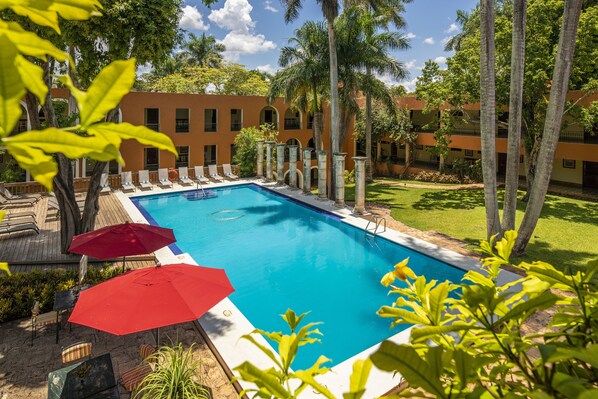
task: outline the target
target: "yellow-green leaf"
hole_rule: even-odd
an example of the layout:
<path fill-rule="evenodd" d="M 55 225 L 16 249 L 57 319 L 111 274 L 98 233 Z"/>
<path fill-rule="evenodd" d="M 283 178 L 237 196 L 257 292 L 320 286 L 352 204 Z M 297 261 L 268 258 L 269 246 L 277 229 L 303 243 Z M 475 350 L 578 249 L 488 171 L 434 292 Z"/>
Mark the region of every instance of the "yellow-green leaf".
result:
<path fill-rule="evenodd" d="M 16 59 L 16 63 L 20 76 L 25 88 L 35 95 L 39 100 L 41 105 L 44 105 L 48 88 L 43 79 L 43 69 L 40 67 L 28 61 L 25 57 L 18 55 Z"/>
<path fill-rule="evenodd" d="M 265 371 L 261 370 L 249 362 L 245 362 L 233 369 L 239 373 L 242 379 L 256 384 L 259 388 L 263 388 L 267 390 L 269 394 L 277 398 L 290 398 L 291 394 L 284 388 L 275 376 Z"/>
<path fill-rule="evenodd" d="M 15 45 L 20 53 L 38 58 L 43 60 L 47 60 L 46 56 L 49 55 L 60 61 L 65 61 L 71 59 L 68 55 L 54 46 L 50 41 L 43 39 L 31 32 L 25 31 L 17 22 L 9 22 L 0 24 L 0 34 L 6 35 L 11 42 Z"/>
<path fill-rule="evenodd" d="M 19 102 L 26 92 L 21 80 L 19 72 L 15 62 L 17 55 L 17 48 L 10 42 L 6 36 L 0 34 L 0 72 L 0 136 L 6 136 L 11 132 L 21 115 L 21 110 Z"/>
<path fill-rule="evenodd" d="M 81 121 L 80 123 L 83 129 L 87 129 L 90 125 L 103 119 L 108 112 L 117 107 L 123 96 L 129 92 L 135 81 L 136 76 L 135 67 L 135 59 L 130 59 L 125 61 L 117 61 L 113 62 L 102 70 L 93 81 L 84 97 L 83 101 L 79 103 L 79 109 Z"/>
<path fill-rule="evenodd" d="M 28 170 L 33 178 L 45 187 L 50 191 L 52 190 L 52 181 L 58 170 L 57 166 L 53 158 L 42 151 L 35 148 L 17 146 L 9 148 L 9 151 L 22 168 Z"/>
<path fill-rule="evenodd" d="M 103 8 L 99 0 L 54 0 L 52 5 L 49 8 L 59 13 L 62 18 L 69 20 L 86 20 L 93 16 L 99 16 L 102 14 L 98 11 Z"/>
<path fill-rule="evenodd" d="M 67 87 L 77 102 L 77 104 L 82 104 L 85 99 L 86 94 L 85 92 L 80 90 L 76 87 L 72 81 L 72 79 L 67 75 L 62 75 L 64 76 L 59 76 L 57 77 L 59 81 Z"/>
<path fill-rule="evenodd" d="M 166 135 L 162 133 L 156 132 L 144 126 L 135 126 L 129 123 L 123 123 L 119 124 L 111 123 L 100 123 L 89 126 L 88 133 L 94 135 L 102 135 L 107 140 L 115 144 L 114 134 L 122 139 L 134 139 L 140 143 L 145 145 L 149 145 L 160 149 L 165 150 L 177 155 L 176 149 L 171 139 Z"/>
<path fill-rule="evenodd" d="M 53 29 L 58 33 L 60 33 L 60 29 L 58 23 L 58 17 L 56 12 L 52 11 L 37 9 L 30 7 L 18 5 L 14 5 L 10 8 L 17 14 L 29 18 L 32 22 L 38 25 L 43 26 L 49 27 Z"/>
<path fill-rule="evenodd" d="M 354 363 L 352 367 L 353 371 L 350 377 L 350 392 L 342 394 L 344 399 L 360 399 L 363 395 L 365 391 L 365 387 L 372 367 L 371 359 L 367 358 L 362 360 L 358 360 Z"/>
<path fill-rule="evenodd" d="M 9 275 L 7 276 L 11 276 L 11 272 L 9 268 L 8 263 L 5 262 L 1 262 L 0 265 L 0 271 L 4 271 Z"/>
<path fill-rule="evenodd" d="M 29 131 L 12 137 L 4 138 L 3 141 L 9 150 L 16 147 L 29 147 L 42 149 L 47 153 L 61 153 L 71 159 L 82 158 L 94 153 L 98 153 L 102 152 L 113 155 L 111 159 L 119 158 L 118 149 L 102 137 L 97 136 L 83 137 L 67 131 L 55 128 L 48 128 L 41 131 Z"/>

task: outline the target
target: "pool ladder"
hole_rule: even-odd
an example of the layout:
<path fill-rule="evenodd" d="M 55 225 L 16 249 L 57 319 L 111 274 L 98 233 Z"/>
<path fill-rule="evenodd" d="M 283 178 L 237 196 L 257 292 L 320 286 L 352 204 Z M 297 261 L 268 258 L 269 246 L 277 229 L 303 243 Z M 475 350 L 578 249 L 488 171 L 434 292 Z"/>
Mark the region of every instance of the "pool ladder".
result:
<path fill-rule="evenodd" d="M 366 227 L 366 234 L 371 234 L 375 236 L 378 232 L 378 230 L 382 225 L 383 229 L 383 230 L 379 232 L 385 232 L 386 230 L 386 219 L 383 217 L 379 217 L 376 215 L 371 215 L 371 216 Z M 373 231 L 369 228 L 370 224 L 372 224 L 373 222 L 374 226 Z"/>
<path fill-rule="evenodd" d="M 206 193 L 201 183 L 198 178 L 198 180 L 196 180 L 196 188 L 197 190 L 201 190 L 202 194 L 204 198 L 206 197 Z"/>

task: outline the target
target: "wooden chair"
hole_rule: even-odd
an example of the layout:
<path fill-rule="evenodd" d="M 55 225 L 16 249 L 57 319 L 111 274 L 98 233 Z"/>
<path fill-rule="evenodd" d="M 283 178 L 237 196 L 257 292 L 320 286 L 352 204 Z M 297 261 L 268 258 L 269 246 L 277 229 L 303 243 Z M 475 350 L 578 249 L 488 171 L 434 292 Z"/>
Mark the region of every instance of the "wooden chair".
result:
<path fill-rule="evenodd" d="M 142 360 L 150 362 L 151 360 L 150 356 L 151 357 L 156 351 L 156 349 L 152 346 L 148 344 L 141 344 L 139 348 L 139 353 Z"/>
<path fill-rule="evenodd" d="M 31 343 L 33 346 L 33 340 L 35 337 L 37 330 L 41 327 L 57 323 L 57 311 L 48 312 L 43 314 L 39 314 L 40 310 L 40 302 L 36 301 L 32 309 L 32 317 L 31 324 L 32 332 Z"/>
<path fill-rule="evenodd" d="M 127 392 L 131 393 L 138 388 L 141 384 L 144 378 L 152 372 L 152 369 L 148 362 L 143 361 L 142 363 L 126 371 L 121 374 L 121 384 Z"/>
<path fill-rule="evenodd" d="M 84 358 L 91 358 L 92 354 L 92 342 L 79 342 L 63 348 L 61 353 L 62 361 L 63 366 L 68 363 Z"/>

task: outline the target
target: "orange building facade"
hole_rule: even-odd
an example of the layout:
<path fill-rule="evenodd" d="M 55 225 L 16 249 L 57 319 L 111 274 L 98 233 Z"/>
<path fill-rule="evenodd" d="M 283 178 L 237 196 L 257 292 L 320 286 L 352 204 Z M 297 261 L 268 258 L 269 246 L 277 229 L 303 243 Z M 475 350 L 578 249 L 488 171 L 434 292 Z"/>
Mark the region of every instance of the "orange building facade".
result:
<path fill-rule="evenodd" d="M 280 131 L 277 141 L 300 146 L 299 160 L 302 148 L 313 147 L 311 116 L 293 109 L 280 98 L 269 104 L 265 97 L 132 92 L 125 96 L 121 104 L 121 121 L 139 125 L 144 125 L 168 135 L 173 141 L 179 153 L 178 160 L 170 153 L 142 145 L 132 140 L 123 141 L 121 148 L 121 153 L 126 164 L 122 166 L 112 162 L 109 168 L 110 173 L 115 175 L 122 171 L 154 170 L 165 168 L 231 163 L 235 151 L 234 140 L 241 128 L 271 123 Z M 437 116 L 423 113 L 424 103 L 412 97 L 405 97 L 398 100 L 399 105 L 410 112 L 413 129 L 419 133 L 416 143 L 416 150 L 411 155 L 416 166 L 435 169 L 441 161 L 448 166 L 457 159 L 472 161 L 481 158 L 479 107 L 476 103 L 463 108 L 469 122 L 456 126 L 451 139 L 449 155 L 441 160 L 425 149 L 435 145 L 433 129 L 425 128 Z M 555 183 L 598 189 L 598 137 L 595 132 L 589 132 L 572 116 L 568 114 L 565 119 L 555 158 L 552 179 Z M 385 164 L 394 164 L 398 170 L 404 162 L 406 153 L 403 144 L 382 140 L 373 152 Z M 497 125 L 496 147 L 499 173 L 505 166 L 508 133 L 504 123 Z M 347 153 L 346 170 L 352 170 L 354 165 L 350 157 L 363 154 L 363 146 L 355 142 L 352 126 L 342 148 Z M 75 177 L 87 177 L 91 169 L 89 160 L 82 160 L 75 164 Z M 25 107 L 16 130 L 23 131 L 30 128 Z M 329 113 L 325 111 L 324 142 L 327 148 L 329 141 Z M 587 106 L 598 97 L 594 95 L 579 100 L 579 105 Z M 580 99 L 581 92 L 570 92 L 570 100 Z M 63 90 L 55 90 L 55 96 L 64 98 L 67 93 Z M 520 172 L 523 177 L 525 171 L 522 159 Z M 503 114 L 500 119 L 507 120 L 509 114 Z M 316 165 L 315 157 L 312 156 L 312 165 Z"/>

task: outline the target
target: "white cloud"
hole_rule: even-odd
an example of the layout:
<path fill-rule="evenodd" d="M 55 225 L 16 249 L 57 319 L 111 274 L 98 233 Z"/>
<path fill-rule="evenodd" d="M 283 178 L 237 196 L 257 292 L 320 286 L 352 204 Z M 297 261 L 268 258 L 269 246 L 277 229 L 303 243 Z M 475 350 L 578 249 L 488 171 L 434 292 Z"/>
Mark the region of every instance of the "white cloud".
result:
<path fill-rule="evenodd" d="M 417 77 L 409 81 L 400 83 L 403 87 L 405 87 L 408 92 L 414 92 L 416 88 Z"/>
<path fill-rule="evenodd" d="M 255 27 L 255 23 L 252 19 L 250 15 L 253 8 L 247 0 L 226 0 L 224 6 L 220 9 L 212 11 L 208 17 L 213 22 L 217 24 L 221 28 L 230 30 L 234 32 L 244 33 L 248 33 Z"/>
<path fill-rule="evenodd" d="M 268 51 L 277 48 L 276 44 L 268 39 L 262 34 L 254 34 L 255 23 L 250 14 L 253 8 L 247 0 L 226 0 L 223 7 L 212 11 L 208 17 L 212 21 L 221 28 L 230 30 L 226 36 L 220 41 L 226 48 L 224 55 L 226 59 L 233 62 L 238 61 L 240 55 L 254 54 Z"/>
<path fill-rule="evenodd" d="M 408 32 L 405 37 L 407 39 L 413 39 L 417 37 L 414 33 L 410 32 Z"/>
<path fill-rule="evenodd" d="M 273 75 L 277 72 L 278 69 L 269 64 L 264 64 L 266 65 L 260 65 L 256 67 L 257 70 L 263 72 Z"/>
<path fill-rule="evenodd" d="M 264 9 L 268 11 L 270 11 L 274 13 L 277 13 L 279 10 L 272 5 L 272 1 L 270 0 L 266 0 L 264 3 Z"/>
<path fill-rule="evenodd" d="M 446 36 L 448 37 L 444 37 L 441 42 L 443 46 L 443 47 L 447 45 L 446 44 L 455 36 Z"/>
<path fill-rule="evenodd" d="M 425 39 L 424 39 L 423 43 L 426 44 L 431 45 L 435 44 L 435 42 L 433 38 L 434 37 L 429 37 Z"/>
<path fill-rule="evenodd" d="M 447 58 L 443 56 L 439 56 L 435 58 L 434 61 L 439 64 L 446 64 Z"/>
<path fill-rule="evenodd" d="M 457 31 L 458 29 L 458 27 L 456 23 L 452 23 L 449 27 L 445 32 L 446 33 L 452 33 Z"/>
<path fill-rule="evenodd" d="M 210 26 L 203 21 L 203 17 L 196 7 L 188 5 L 182 8 L 183 14 L 179 22 L 180 28 L 201 30 L 205 31 L 208 30 Z"/>
<path fill-rule="evenodd" d="M 221 42 L 226 47 L 226 51 L 224 53 L 225 58 L 230 61 L 237 61 L 240 55 L 249 54 L 254 54 L 268 51 L 276 48 L 276 44 L 272 41 L 266 40 L 265 36 L 261 34 L 256 35 L 237 32 L 229 32 Z"/>
<path fill-rule="evenodd" d="M 407 70 L 411 70 L 416 68 L 416 61 L 414 58 L 413 60 L 405 62 L 404 65 Z"/>

